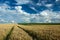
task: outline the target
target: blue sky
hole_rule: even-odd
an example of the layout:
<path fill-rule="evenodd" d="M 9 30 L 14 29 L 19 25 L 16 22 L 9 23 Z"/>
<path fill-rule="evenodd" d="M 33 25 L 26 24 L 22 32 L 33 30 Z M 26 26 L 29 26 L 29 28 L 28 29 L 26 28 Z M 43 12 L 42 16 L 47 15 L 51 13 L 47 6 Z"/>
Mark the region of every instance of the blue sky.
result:
<path fill-rule="evenodd" d="M 0 0 L 0 23 L 60 23 L 60 0 Z"/>

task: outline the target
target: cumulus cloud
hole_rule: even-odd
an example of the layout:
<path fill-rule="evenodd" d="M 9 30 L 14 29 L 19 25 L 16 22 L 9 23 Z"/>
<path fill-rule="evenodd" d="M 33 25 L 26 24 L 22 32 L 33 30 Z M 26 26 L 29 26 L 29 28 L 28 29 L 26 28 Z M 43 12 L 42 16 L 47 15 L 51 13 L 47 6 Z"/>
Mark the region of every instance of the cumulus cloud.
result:
<path fill-rule="evenodd" d="M 6 4 L 2 5 L 0 7 L 0 20 L 1 18 L 0 22 L 3 22 L 1 21 L 8 23 L 60 23 L 60 12 L 54 12 L 50 10 L 45 10 L 39 13 L 35 14 L 31 14 L 26 12 L 22 10 L 22 6 L 15 6 L 15 10 L 11 10 L 9 9 L 10 7 Z"/>
<path fill-rule="evenodd" d="M 32 0 L 16 0 L 17 4 L 26 4 L 30 2 Z"/>
<path fill-rule="evenodd" d="M 53 6 L 53 4 L 46 4 L 45 6 L 49 8 Z"/>
<path fill-rule="evenodd" d="M 29 22 L 36 22 L 36 23 L 38 22 L 39 24 L 40 22 L 45 23 L 48 22 L 48 23 L 51 23 L 52 22 L 54 23 L 54 22 L 60 22 L 58 20 L 60 20 L 59 16 L 60 16 L 60 13 L 59 12 L 54 12 L 50 10 L 45 10 L 41 12 L 36 14 L 29 14 L 29 13 L 25 12 L 23 10 L 19 9 L 19 7 L 17 7 L 18 8 L 17 10 L 18 10 L 21 16 L 23 14 L 24 16 L 22 16 L 23 19 L 28 20 Z M 53 21 L 53 20 L 56 20 L 56 21 Z M 20 7 L 21 9 L 22 7 Z M 19 9 L 19 10 L 18 9 Z M 19 10 L 20 10 L 20 11 Z M 22 12 L 21 11 L 22 11 Z M 57 17 L 58 16 L 58 17 Z"/>
<path fill-rule="evenodd" d="M 0 22 L 7 22 L 3 19 L 0 19 Z"/>

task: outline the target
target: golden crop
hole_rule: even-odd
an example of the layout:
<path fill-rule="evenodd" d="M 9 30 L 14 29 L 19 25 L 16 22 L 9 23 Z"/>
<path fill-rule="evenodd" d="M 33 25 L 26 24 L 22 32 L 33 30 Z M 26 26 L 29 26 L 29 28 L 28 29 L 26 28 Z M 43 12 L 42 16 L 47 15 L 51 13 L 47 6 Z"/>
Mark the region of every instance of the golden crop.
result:
<path fill-rule="evenodd" d="M 60 25 L 24 25 L 12 24 L 0 24 L 0 40 L 60 40 Z"/>

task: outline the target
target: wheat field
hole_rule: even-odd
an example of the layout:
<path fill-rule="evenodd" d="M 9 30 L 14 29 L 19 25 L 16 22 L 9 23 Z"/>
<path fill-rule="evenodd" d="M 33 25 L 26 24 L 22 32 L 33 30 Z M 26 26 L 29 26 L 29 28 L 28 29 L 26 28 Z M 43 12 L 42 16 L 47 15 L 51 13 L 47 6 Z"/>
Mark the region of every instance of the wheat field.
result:
<path fill-rule="evenodd" d="M 15 24 L 0 24 L 0 40 L 60 40 L 60 25 L 36 25 L 38 24 L 34 25 L 27 25 Z"/>

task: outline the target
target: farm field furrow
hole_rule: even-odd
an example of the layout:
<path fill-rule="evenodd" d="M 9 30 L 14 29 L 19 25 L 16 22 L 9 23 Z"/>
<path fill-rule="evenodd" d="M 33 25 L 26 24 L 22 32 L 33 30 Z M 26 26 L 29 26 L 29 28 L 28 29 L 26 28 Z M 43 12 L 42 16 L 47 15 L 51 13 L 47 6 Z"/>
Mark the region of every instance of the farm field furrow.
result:
<path fill-rule="evenodd" d="M 17 24 L 0 24 L 0 40 L 32 40 L 32 38 L 23 30 L 17 27 Z"/>
<path fill-rule="evenodd" d="M 5 40 L 6 36 L 9 32 L 14 24 L 10 25 L 12 24 L 0 24 L 0 40 Z"/>
<path fill-rule="evenodd" d="M 13 31 L 11 35 L 10 36 L 9 40 L 32 40 L 32 39 L 25 31 L 20 28 L 19 28 L 16 26 L 15 26 Z"/>
<path fill-rule="evenodd" d="M 0 40 L 60 40 L 60 25 L 41 25 L 33 24 L 35 25 L 31 24 L 33 25 L 28 25 L 16 24 L 0 24 Z"/>
<path fill-rule="evenodd" d="M 23 29 L 29 33 L 30 34 L 32 34 L 30 35 L 34 37 L 38 40 L 60 40 L 60 25 L 19 25 L 19 27 Z"/>

